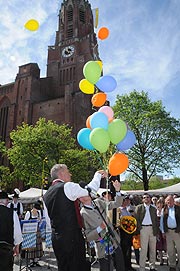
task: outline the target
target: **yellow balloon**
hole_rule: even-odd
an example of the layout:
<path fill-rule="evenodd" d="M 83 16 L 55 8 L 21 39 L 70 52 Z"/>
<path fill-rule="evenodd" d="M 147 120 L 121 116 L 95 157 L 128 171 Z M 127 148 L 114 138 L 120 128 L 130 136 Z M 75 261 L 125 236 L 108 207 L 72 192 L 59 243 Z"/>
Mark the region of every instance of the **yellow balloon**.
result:
<path fill-rule="evenodd" d="M 96 61 L 99 65 L 102 71 L 103 65 L 102 61 L 98 60 L 99 61 Z"/>
<path fill-rule="evenodd" d="M 35 31 L 38 30 L 39 26 L 39 25 L 38 21 L 34 19 L 31 19 L 27 21 L 24 26 L 25 28 L 31 31 Z"/>
<path fill-rule="evenodd" d="M 86 94 L 94 94 L 94 85 L 89 82 L 88 80 L 84 79 L 82 79 L 79 83 L 79 87 L 82 92 Z"/>

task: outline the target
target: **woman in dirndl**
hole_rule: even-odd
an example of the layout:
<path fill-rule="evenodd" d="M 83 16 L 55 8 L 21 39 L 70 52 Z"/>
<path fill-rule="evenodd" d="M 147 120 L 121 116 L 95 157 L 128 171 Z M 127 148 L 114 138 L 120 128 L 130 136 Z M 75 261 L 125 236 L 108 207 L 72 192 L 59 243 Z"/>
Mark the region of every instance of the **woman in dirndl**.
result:
<path fill-rule="evenodd" d="M 41 266 L 38 262 L 43 255 L 43 251 L 41 235 L 39 228 L 37 230 L 37 234 L 36 247 L 28 251 L 28 259 L 30 259 L 30 266 Z M 25 220 L 33 220 L 37 219 L 39 222 L 41 219 L 41 211 L 40 213 L 41 207 L 39 203 L 34 203 L 33 206 L 32 210 L 26 212 L 25 216 Z"/>

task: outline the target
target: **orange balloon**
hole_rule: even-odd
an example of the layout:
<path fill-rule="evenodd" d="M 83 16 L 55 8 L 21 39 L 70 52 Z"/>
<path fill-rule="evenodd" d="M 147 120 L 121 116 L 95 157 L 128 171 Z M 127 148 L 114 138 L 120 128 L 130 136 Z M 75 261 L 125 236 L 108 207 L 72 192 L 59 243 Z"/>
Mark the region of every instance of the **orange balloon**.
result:
<path fill-rule="evenodd" d="M 91 129 L 90 123 L 90 119 L 91 115 L 86 119 L 86 127 L 90 129 Z"/>
<path fill-rule="evenodd" d="M 109 163 L 109 173 L 113 176 L 114 176 L 118 175 L 122 173 L 128 168 L 129 162 L 128 158 L 125 154 L 121 153 L 116 153 L 110 158 Z"/>
<path fill-rule="evenodd" d="M 107 121 L 110 123 L 115 119 L 113 118 L 112 118 Z"/>
<path fill-rule="evenodd" d="M 91 101 L 93 105 L 93 106 L 100 107 L 106 102 L 107 96 L 105 93 L 101 92 L 100 92 L 98 93 L 97 93 L 94 95 L 93 96 L 91 100 Z"/>
<path fill-rule="evenodd" d="M 102 40 L 106 39 L 109 35 L 109 31 L 108 28 L 104 27 L 103 27 L 99 29 L 98 34 L 98 38 Z"/>

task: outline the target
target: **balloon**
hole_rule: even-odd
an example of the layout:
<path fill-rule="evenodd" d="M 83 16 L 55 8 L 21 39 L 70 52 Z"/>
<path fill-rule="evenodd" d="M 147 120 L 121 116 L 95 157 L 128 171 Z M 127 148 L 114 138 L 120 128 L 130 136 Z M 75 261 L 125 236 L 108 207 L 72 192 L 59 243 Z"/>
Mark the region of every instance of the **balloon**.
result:
<path fill-rule="evenodd" d="M 84 148 L 90 150 L 94 150 L 94 148 L 91 144 L 89 138 L 91 131 L 89 128 L 83 128 L 78 132 L 77 136 L 77 140 L 80 145 Z"/>
<path fill-rule="evenodd" d="M 99 29 L 98 34 L 97 34 L 99 39 L 103 40 L 107 38 L 109 36 L 109 32 L 108 28 L 104 27 L 103 27 Z"/>
<path fill-rule="evenodd" d="M 111 118 L 110 120 L 109 118 L 109 123 L 113 121 L 114 119 L 115 118 Z"/>
<path fill-rule="evenodd" d="M 126 135 L 125 138 L 116 145 L 117 149 L 123 151 L 130 149 L 136 142 L 136 138 L 134 133 L 130 130 L 128 130 Z"/>
<path fill-rule="evenodd" d="M 88 80 L 84 79 L 82 79 L 79 83 L 79 87 L 82 92 L 86 94 L 94 94 L 94 85 L 89 82 Z"/>
<path fill-rule="evenodd" d="M 108 127 L 108 131 L 110 139 L 113 144 L 117 144 L 122 140 L 123 140 L 126 135 L 127 131 L 127 126 L 126 124 L 123 120 L 119 119 L 114 119 L 113 121 L 109 123 Z"/>
<path fill-rule="evenodd" d="M 25 28 L 31 31 L 34 31 L 38 30 L 39 26 L 38 20 L 37 22 L 35 19 L 31 19 L 27 21 L 24 26 Z"/>
<path fill-rule="evenodd" d="M 90 129 L 91 129 L 90 123 L 90 119 L 91 115 L 86 119 L 86 127 Z"/>
<path fill-rule="evenodd" d="M 92 114 L 90 118 L 90 125 L 92 129 L 97 128 L 99 127 L 104 129 L 107 130 L 108 126 L 108 118 L 104 113 L 100 112 L 96 112 Z"/>
<path fill-rule="evenodd" d="M 104 93 L 103 92 L 99 92 L 99 93 L 94 94 L 91 100 L 93 106 L 100 107 L 105 104 L 107 97 L 108 96 Z"/>
<path fill-rule="evenodd" d="M 113 117 L 114 115 L 113 109 L 109 106 L 102 106 L 98 111 L 98 112 L 102 112 L 107 115 L 108 119 L 109 122 Z"/>
<path fill-rule="evenodd" d="M 128 158 L 125 154 L 121 153 L 116 153 L 110 158 L 109 163 L 109 173 L 113 176 L 114 176 L 118 175 L 122 173 L 128 168 L 129 162 Z"/>
<path fill-rule="evenodd" d="M 96 87 L 102 91 L 105 92 L 110 92 L 114 91 L 117 86 L 117 83 L 115 79 L 111 76 L 109 75 L 105 75 L 107 76 L 102 76 L 96 84 Z"/>
<path fill-rule="evenodd" d="M 109 135 L 108 135 L 107 131 L 102 128 L 96 128 L 92 130 L 90 136 L 90 141 L 94 148 L 100 152 L 101 153 L 103 153 L 107 151 L 110 143 Z"/>
<path fill-rule="evenodd" d="M 100 65 L 101 71 L 103 66 L 103 65 L 102 61 L 99 60 L 94 62 L 98 63 L 99 67 Z"/>
<path fill-rule="evenodd" d="M 99 65 L 96 61 L 89 61 L 84 65 L 83 69 L 83 73 L 85 77 L 90 83 L 95 84 L 99 79 L 101 75 L 101 69 Z"/>

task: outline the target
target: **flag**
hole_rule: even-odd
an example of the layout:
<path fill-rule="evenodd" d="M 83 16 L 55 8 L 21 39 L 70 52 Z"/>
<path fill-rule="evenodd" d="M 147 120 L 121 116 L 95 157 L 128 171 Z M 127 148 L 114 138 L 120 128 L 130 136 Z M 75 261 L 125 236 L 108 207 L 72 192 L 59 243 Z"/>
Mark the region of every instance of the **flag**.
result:
<path fill-rule="evenodd" d="M 100 9 L 96 8 L 92 10 L 93 14 L 94 23 L 94 27 L 97 28 L 98 24 L 99 14 L 99 10 Z"/>

